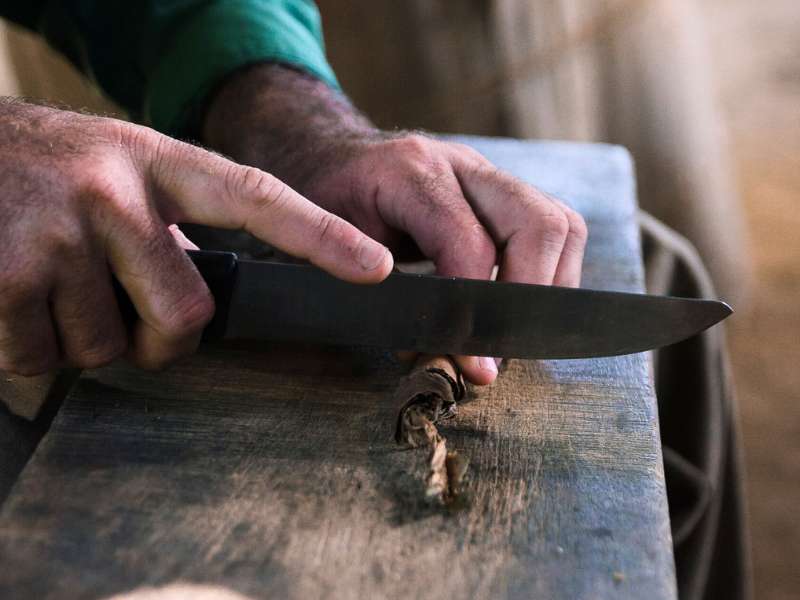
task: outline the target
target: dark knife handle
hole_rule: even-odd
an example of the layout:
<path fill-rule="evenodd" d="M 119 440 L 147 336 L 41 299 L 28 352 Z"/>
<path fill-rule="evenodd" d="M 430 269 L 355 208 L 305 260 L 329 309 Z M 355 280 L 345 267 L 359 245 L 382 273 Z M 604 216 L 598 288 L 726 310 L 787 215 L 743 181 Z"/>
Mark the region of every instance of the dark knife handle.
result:
<path fill-rule="evenodd" d="M 226 330 L 231 298 L 236 277 L 238 258 L 235 253 L 229 252 L 187 250 L 187 253 L 204 280 L 215 300 L 215 313 L 212 319 L 203 331 L 203 341 L 209 341 L 223 339 Z M 137 311 L 125 290 L 118 281 L 114 279 L 114 289 L 117 301 L 125 324 L 129 329 L 138 318 Z"/>

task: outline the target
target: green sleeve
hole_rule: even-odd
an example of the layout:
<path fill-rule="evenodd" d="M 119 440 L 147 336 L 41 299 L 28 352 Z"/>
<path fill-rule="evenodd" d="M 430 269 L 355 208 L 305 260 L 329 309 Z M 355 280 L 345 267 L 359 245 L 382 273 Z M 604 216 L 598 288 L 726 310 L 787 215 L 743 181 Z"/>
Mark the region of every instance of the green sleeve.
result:
<path fill-rule="evenodd" d="M 0 13 L 45 35 L 50 43 L 93 79 L 134 118 L 172 135 L 186 134 L 191 118 L 210 90 L 228 74 L 239 67 L 258 62 L 278 62 L 302 69 L 338 89 L 336 77 L 325 59 L 320 18 L 317 7 L 309 0 L 66 0 L 45 0 L 37 2 L 3 2 Z"/>

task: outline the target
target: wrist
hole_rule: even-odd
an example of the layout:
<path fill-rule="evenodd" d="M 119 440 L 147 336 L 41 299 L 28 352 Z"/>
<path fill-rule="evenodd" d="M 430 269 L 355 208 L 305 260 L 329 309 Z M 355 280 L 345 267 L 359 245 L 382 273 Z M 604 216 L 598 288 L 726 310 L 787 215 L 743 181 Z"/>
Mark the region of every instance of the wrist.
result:
<path fill-rule="evenodd" d="M 346 165 L 372 144 L 387 138 L 387 134 L 377 129 L 339 93 L 320 80 L 291 68 L 275 64 L 261 64 L 245 68 L 231 75 L 213 95 L 207 106 L 202 123 L 202 142 L 242 163 L 258 167 L 274 175 L 301 193 L 330 209 L 336 188 L 348 185 Z"/>

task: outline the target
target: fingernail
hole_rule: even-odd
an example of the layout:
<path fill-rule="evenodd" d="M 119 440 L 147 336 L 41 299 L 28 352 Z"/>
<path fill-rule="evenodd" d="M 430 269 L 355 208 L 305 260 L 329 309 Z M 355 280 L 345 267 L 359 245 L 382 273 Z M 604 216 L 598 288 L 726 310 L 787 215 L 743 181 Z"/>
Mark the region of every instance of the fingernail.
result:
<path fill-rule="evenodd" d="M 371 241 L 367 241 L 362 244 L 359 254 L 358 259 L 363 269 L 369 271 L 373 270 L 383 262 L 388 251 L 387 248 L 380 244 Z"/>
<path fill-rule="evenodd" d="M 488 357 L 480 357 L 478 361 L 481 369 L 492 373 L 497 374 L 498 372 L 497 366 L 494 358 Z"/>

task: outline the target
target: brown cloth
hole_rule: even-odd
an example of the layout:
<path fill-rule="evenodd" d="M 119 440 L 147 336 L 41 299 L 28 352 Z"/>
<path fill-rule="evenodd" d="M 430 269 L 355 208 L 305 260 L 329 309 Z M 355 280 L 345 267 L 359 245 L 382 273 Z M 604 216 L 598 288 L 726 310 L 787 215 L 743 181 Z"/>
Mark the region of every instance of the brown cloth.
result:
<path fill-rule="evenodd" d="M 657 351 L 654 356 L 655 378 L 663 453 L 679 593 L 681 600 L 746 600 L 752 598 L 752 574 L 744 503 L 743 472 L 738 416 L 732 383 L 723 326 L 717 326 L 685 341 Z M 713 285 L 696 251 L 689 242 L 646 213 L 640 213 L 647 288 L 649 293 L 701 298 L 716 298 Z"/>

